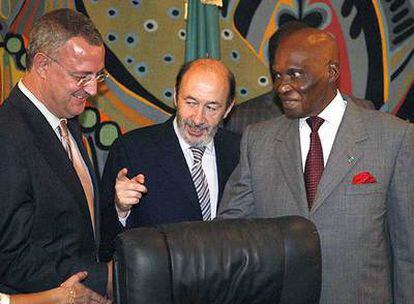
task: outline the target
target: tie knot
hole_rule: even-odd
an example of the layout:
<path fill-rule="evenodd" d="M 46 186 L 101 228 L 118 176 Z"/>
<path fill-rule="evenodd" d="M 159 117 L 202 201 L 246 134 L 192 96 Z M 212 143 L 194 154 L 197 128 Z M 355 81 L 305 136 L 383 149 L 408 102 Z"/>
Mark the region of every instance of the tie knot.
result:
<path fill-rule="evenodd" d="M 64 138 L 68 138 L 69 134 L 67 126 L 67 119 L 61 119 L 60 122 L 59 127 L 60 135 Z"/>
<path fill-rule="evenodd" d="M 202 161 L 201 160 L 206 148 L 205 146 L 201 147 L 190 147 L 191 150 L 193 154 L 194 162 L 194 163 L 198 163 Z"/>
<path fill-rule="evenodd" d="M 317 116 L 312 116 L 314 117 L 309 117 L 306 121 L 310 127 L 312 132 L 317 132 L 321 126 L 324 122 L 324 119 L 321 118 Z"/>

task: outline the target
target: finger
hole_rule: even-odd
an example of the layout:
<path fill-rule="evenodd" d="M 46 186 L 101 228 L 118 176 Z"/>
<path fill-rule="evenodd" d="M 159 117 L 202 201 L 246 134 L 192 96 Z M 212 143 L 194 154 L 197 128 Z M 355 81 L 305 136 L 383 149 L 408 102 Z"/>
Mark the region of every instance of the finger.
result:
<path fill-rule="evenodd" d="M 122 182 L 122 185 L 121 182 L 115 186 L 116 194 L 122 196 L 125 192 L 129 191 L 145 193 L 147 190 L 146 186 L 143 185 L 134 181 L 130 182 Z"/>
<path fill-rule="evenodd" d="M 117 179 L 120 180 L 129 180 L 127 176 L 128 170 L 127 168 L 124 168 L 120 170 L 117 175 Z"/>
<path fill-rule="evenodd" d="M 145 182 L 145 176 L 143 174 L 139 174 L 137 175 L 132 179 L 134 180 L 141 184 L 144 184 Z"/>
<path fill-rule="evenodd" d="M 82 271 L 75 274 L 70 277 L 64 282 L 60 285 L 64 287 L 69 287 L 74 285 L 74 284 L 83 280 L 87 277 L 87 273 L 86 271 Z"/>
<path fill-rule="evenodd" d="M 142 193 L 140 191 L 132 190 L 125 190 L 123 191 L 118 193 L 118 195 L 119 199 L 123 201 L 125 199 L 140 199 L 142 197 Z"/>
<path fill-rule="evenodd" d="M 119 203 L 116 205 L 122 210 L 127 209 L 129 210 L 133 206 L 139 203 L 140 199 L 135 197 L 133 198 L 123 198 L 119 199 Z"/>

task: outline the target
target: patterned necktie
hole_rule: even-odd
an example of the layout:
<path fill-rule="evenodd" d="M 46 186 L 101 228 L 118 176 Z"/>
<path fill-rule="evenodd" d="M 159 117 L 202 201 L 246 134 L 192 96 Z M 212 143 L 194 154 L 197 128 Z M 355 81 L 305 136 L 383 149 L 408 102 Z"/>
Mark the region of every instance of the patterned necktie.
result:
<path fill-rule="evenodd" d="M 87 201 L 93 228 L 95 229 L 94 224 L 94 195 L 93 188 L 88 170 L 86 166 L 82 160 L 82 156 L 77 148 L 76 144 L 70 136 L 67 126 L 67 119 L 60 119 L 59 132 L 62 138 L 62 143 L 76 171 L 83 188 Z"/>
<path fill-rule="evenodd" d="M 201 148 L 195 147 L 190 148 L 193 154 L 193 165 L 191 170 L 191 174 L 197 194 L 202 213 L 203 220 L 207 221 L 211 219 L 210 197 L 207 179 L 203 170 L 202 165 L 202 157 L 206 148 L 205 146 Z"/>
<path fill-rule="evenodd" d="M 320 139 L 318 132 L 319 128 L 323 124 L 324 120 L 319 117 L 309 117 L 306 121 L 311 128 L 310 141 L 310 145 L 308 154 L 306 159 L 304 176 L 309 210 L 310 210 L 314 202 L 317 190 L 318 185 L 322 175 L 324 168 L 323 152 Z"/>

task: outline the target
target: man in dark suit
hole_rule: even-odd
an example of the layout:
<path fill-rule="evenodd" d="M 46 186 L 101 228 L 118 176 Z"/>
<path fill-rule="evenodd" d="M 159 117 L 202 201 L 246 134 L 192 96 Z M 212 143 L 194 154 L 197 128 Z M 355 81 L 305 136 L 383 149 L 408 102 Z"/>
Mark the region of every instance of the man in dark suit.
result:
<path fill-rule="evenodd" d="M 272 90 L 240 104 L 236 105 L 229 114 L 224 123 L 225 128 L 241 135 L 248 125 L 260 122 L 281 116 L 283 113 L 283 108 L 279 98 L 273 89 Z M 272 53 L 274 55 L 281 38 L 297 30 L 309 27 L 311 27 L 305 23 L 297 21 L 290 21 L 285 23 L 270 37 L 268 45 L 268 58 L 270 73 L 272 77 L 272 81 L 274 81 L 271 70 L 274 60 Z M 357 105 L 369 109 L 375 109 L 374 104 L 370 101 L 350 96 Z M 348 96 L 343 97 L 348 98 Z"/>
<path fill-rule="evenodd" d="M 98 193 L 95 175 L 82 142 L 80 129 L 75 117 L 83 112 L 86 99 L 97 93 L 97 82 L 105 80 L 104 67 L 105 52 L 102 37 L 89 19 L 80 13 L 67 9 L 61 9 L 49 13 L 42 17 L 32 29 L 27 56 L 27 70 L 21 81 L 16 85 L 0 110 L 0 144 L 2 151 L 0 158 L 0 203 L 1 207 L 0 226 L 0 291 L 8 293 L 36 292 L 56 287 L 72 274 L 85 269 L 89 276 L 82 283 L 102 294 L 106 293 L 110 275 L 108 265 L 97 261 L 97 249 L 99 241 Z"/>
<path fill-rule="evenodd" d="M 321 239 L 322 275 L 321 303 L 362 303 L 367 304 L 410 303 L 414 298 L 414 126 L 388 114 L 359 107 L 351 100 L 346 101 L 336 87 L 340 72 L 338 48 L 334 37 L 325 31 L 308 28 L 299 30 L 282 39 L 274 56 L 275 60 L 272 69 L 275 90 L 282 102 L 285 114 L 275 119 L 247 127 L 242 139 L 240 161 L 227 183 L 220 207 L 219 218 L 260 217 L 276 217 L 288 215 L 299 215 L 314 221 Z"/>
<path fill-rule="evenodd" d="M 203 220 L 202 208 L 197 190 L 192 178 L 194 156 L 191 149 L 195 147 L 206 148 L 202 158 L 203 170 L 207 180 L 210 203 L 210 219 L 214 218 L 225 183 L 239 160 L 239 136 L 218 127 L 222 120 L 231 109 L 234 103 L 235 81 L 233 74 L 220 62 L 211 59 L 200 59 L 184 65 L 177 76 L 175 94 L 176 116 L 161 124 L 132 131 L 118 139 L 111 148 L 104 171 L 102 185 L 103 219 L 108 225 L 106 230 L 110 240 L 122 227 L 117 223 L 118 229 L 114 229 L 110 223 L 111 215 L 116 213 L 126 228 L 183 221 Z"/>

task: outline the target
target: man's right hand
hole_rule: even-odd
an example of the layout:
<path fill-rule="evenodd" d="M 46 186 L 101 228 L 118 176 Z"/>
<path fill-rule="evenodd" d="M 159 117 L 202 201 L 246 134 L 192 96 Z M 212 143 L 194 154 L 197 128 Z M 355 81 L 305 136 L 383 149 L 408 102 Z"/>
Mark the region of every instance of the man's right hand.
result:
<path fill-rule="evenodd" d="M 130 179 L 127 176 L 128 171 L 125 167 L 118 172 L 115 185 L 115 199 L 116 209 L 119 217 L 123 218 L 126 217 L 129 211 L 134 205 L 138 204 L 143 195 L 143 194 L 147 193 L 147 189 L 144 184 L 145 178 L 143 174 L 139 174 L 134 177 Z"/>
<path fill-rule="evenodd" d="M 82 284 L 81 283 L 87 276 L 87 272 L 83 271 L 77 273 L 73 275 L 61 284 L 60 288 L 56 289 L 58 295 L 62 295 L 60 289 L 64 288 L 65 292 L 63 294 L 65 299 L 64 303 L 83 304 L 110 304 L 113 302 L 109 299 L 106 299 L 100 295 L 94 292 Z"/>

